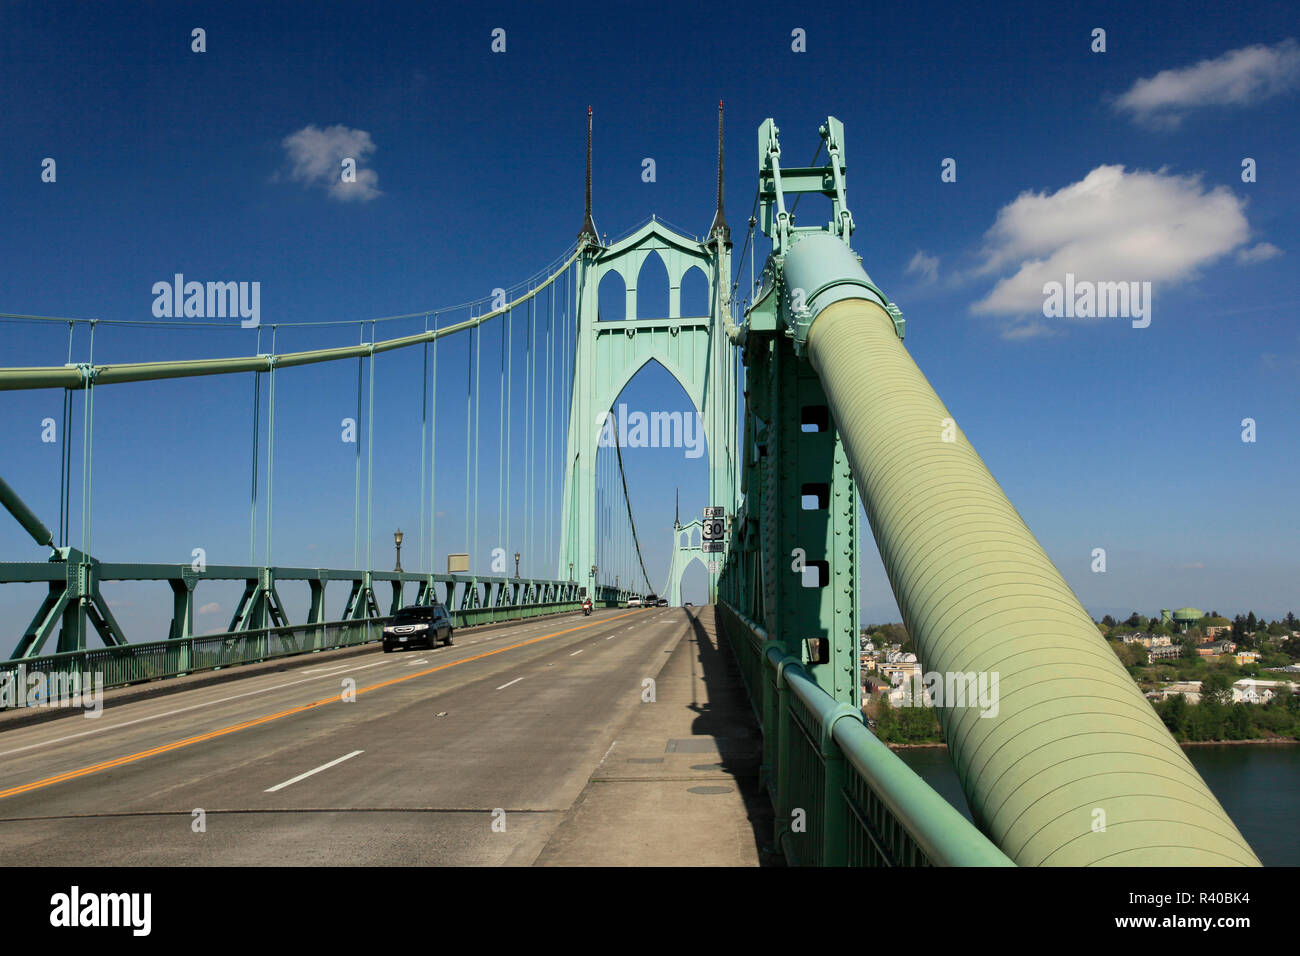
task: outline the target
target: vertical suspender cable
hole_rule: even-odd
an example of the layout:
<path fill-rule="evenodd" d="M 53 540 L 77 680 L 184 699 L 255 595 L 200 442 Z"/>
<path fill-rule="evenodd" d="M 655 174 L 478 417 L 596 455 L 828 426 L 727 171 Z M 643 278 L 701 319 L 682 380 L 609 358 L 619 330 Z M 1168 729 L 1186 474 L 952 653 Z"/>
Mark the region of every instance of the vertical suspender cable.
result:
<path fill-rule="evenodd" d="M 67 547 L 68 527 L 68 519 L 70 500 L 70 459 L 71 447 L 69 427 L 72 407 L 72 390 L 65 388 L 63 397 L 60 469 L 60 494 L 59 547 Z M 69 336 L 67 354 L 67 365 L 72 365 L 72 352 L 75 323 L 69 321 Z"/>
<path fill-rule="evenodd" d="M 373 571 L 374 567 L 372 555 L 373 537 L 372 521 L 373 515 L 373 443 L 374 421 L 374 389 L 375 385 L 374 344 L 376 337 L 375 321 L 372 321 L 368 369 L 367 436 L 367 536 L 366 563 L 367 571 Z"/>
<path fill-rule="evenodd" d="M 476 329 L 475 344 L 474 375 L 474 491 L 473 514 L 473 545 L 476 550 L 478 543 L 477 531 L 480 489 L 479 484 L 479 440 L 480 408 L 479 396 L 481 392 L 480 361 L 483 329 L 480 324 Z"/>
<path fill-rule="evenodd" d="M 93 359 L 94 337 L 96 321 L 92 319 L 90 342 L 90 364 L 92 376 L 87 389 L 89 396 L 89 414 L 86 430 L 88 438 L 88 455 L 85 479 L 86 495 L 86 553 L 91 555 L 93 544 L 93 447 L 94 437 L 93 433 L 95 402 L 93 373 L 94 367 Z"/>
<path fill-rule="evenodd" d="M 498 473 L 498 503 L 497 514 L 498 520 L 497 547 L 505 550 L 505 540 L 503 536 L 503 516 L 505 471 L 503 463 L 505 454 L 505 412 L 506 320 L 503 316 L 500 335 L 499 394 L 498 456 L 496 466 Z"/>
<path fill-rule="evenodd" d="M 257 489 L 260 429 L 260 395 L 261 371 L 256 371 L 254 383 L 252 454 L 250 486 L 250 566 L 256 566 L 256 548 L 255 544 L 256 532 L 255 524 L 257 501 Z M 256 339 L 257 354 L 262 354 L 260 348 L 262 329 L 259 324 Z"/>
<path fill-rule="evenodd" d="M 471 518 L 470 514 L 471 450 L 471 436 L 470 432 L 472 407 L 473 373 L 472 365 L 469 361 L 469 351 L 472 350 L 473 340 L 476 330 L 471 326 L 467 349 L 466 363 L 467 375 L 465 443 L 466 455 L 465 475 L 466 481 L 465 525 L 466 545 L 466 553 L 472 553 L 470 537 Z M 471 305 L 470 310 L 470 317 L 474 318 L 474 311 Z"/>
<path fill-rule="evenodd" d="M 568 422 L 571 406 L 571 396 L 566 384 L 561 389 L 561 401 L 557 453 L 557 519 L 562 522 L 565 511 L 563 497 L 567 472 Z M 569 271 L 566 267 L 564 283 L 556 285 L 564 292 L 564 306 L 562 313 L 563 342 L 561 354 L 565 361 L 561 368 L 562 379 L 567 383 L 567 357 L 570 353 L 569 320 L 571 305 L 568 284 Z M 556 543 L 561 563 L 568 551 L 566 529 L 557 523 Z M 567 580 L 567 568 L 557 568 L 557 578 Z"/>
<path fill-rule="evenodd" d="M 513 348 L 512 344 L 513 310 L 508 310 L 505 317 L 506 323 L 506 403 L 507 411 L 505 416 L 506 426 L 513 436 L 514 430 L 512 426 L 512 368 Z M 505 540 L 501 543 L 510 551 L 516 546 L 507 542 L 513 541 L 510 519 L 512 492 L 511 494 L 512 477 L 510 473 L 511 442 L 507 441 L 505 445 L 505 467 L 507 491 L 505 497 Z"/>
<path fill-rule="evenodd" d="M 545 400 L 544 405 L 546 422 L 545 426 L 544 469 L 545 480 L 544 503 L 544 528 L 542 546 L 543 553 L 549 551 L 551 526 L 551 517 L 554 504 L 551 499 L 551 476 L 550 472 L 552 453 L 552 377 L 553 355 L 555 346 L 554 329 L 554 288 L 550 287 L 548 291 L 549 316 L 547 322 L 547 343 L 546 352 L 547 360 Z"/>
<path fill-rule="evenodd" d="M 525 484 L 525 548 L 531 576 L 534 569 L 532 547 L 533 503 L 531 473 L 534 465 L 533 458 L 534 441 L 533 436 L 535 419 L 533 411 L 535 336 L 535 299 L 529 299 L 529 326 L 525 393 L 526 423 L 526 442 L 525 465 L 527 477 Z"/>
<path fill-rule="evenodd" d="M 82 498 L 81 512 L 82 524 L 81 540 L 83 553 L 90 554 L 90 523 L 89 519 L 91 492 L 90 483 L 92 448 L 93 414 L 93 357 L 95 321 L 92 319 L 89 344 L 89 375 L 85 384 L 85 394 L 83 398 L 83 451 Z"/>
<path fill-rule="evenodd" d="M 418 539 L 420 553 L 419 564 L 422 571 L 427 571 L 428 567 L 425 563 L 425 509 L 426 443 L 429 396 L 428 391 L 428 376 L 429 346 L 427 340 L 423 345 L 422 368 L 421 444 L 420 469 L 420 515 Z M 428 333 L 428 313 L 425 313 L 424 332 Z"/>
<path fill-rule="evenodd" d="M 359 569 L 359 524 L 361 459 L 360 458 L 360 447 L 356 433 L 361 421 L 362 405 L 362 384 L 364 364 L 364 359 L 358 355 L 356 416 L 354 420 L 352 432 L 355 449 L 354 531 L 354 555 L 353 566 L 354 570 Z M 364 322 L 359 324 L 359 344 L 364 343 Z"/>
<path fill-rule="evenodd" d="M 266 518 L 266 546 L 265 563 L 268 567 L 272 565 L 272 523 L 274 444 L 275 438 L 275 369 L 274 358 L 272 358 L 269 373 L 268 417 L 267 513 Z M 276 326 L 272 325 L 271 356 L 276 355 Z"/>
<path fill-rule="evenodd" d="M 571 330 L 570 385 L 569 392 L 570 406 L 565 438 L 566 458 L 564 465 L 564 472 L 567 478 L 571 473 L 571 469 L 576 471 L 574 461 L 568 457 L 570 430 L 572 426 L 572 413 L 574 398 L 572 383 L 576 373 L 578 321 L 578 310 L 574 303 L 574 277 L 577 269 L 576 265 L 566 271 L 567 301 L 570 313 Z M 568 513 L 570 517 L 569 527 L 564 530 L 566 538 L 566 551 L 571 558 L 576 550 L 577 506 L 576 473 L 571 482 Z M 574 573 L 585 579 L 585 569 L 574 569 Z"/>
<path fill-rule="evenodd" d="M 435 337 L 433 343 L 433 377 L 431 395 L 430 462 L 430 479 L 429 570 L 432 574 L 435 567 L 436 505 L 436 460 L 437 456 L 436 429 L 437 417 L 436 408 L 438 369 L 438 340 L 436 333 L 438 326 L 438 314 L 434 312 L 434 325 Z"/>

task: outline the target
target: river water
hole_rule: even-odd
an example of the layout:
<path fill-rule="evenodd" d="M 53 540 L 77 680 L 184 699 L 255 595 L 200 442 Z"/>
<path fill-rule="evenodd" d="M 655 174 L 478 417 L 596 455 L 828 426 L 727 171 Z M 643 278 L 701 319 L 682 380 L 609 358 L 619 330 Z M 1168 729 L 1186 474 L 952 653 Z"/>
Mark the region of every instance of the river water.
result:
<path fill-rule="evenodd" d="M 1295 809 L 1300 806 L 1300 745 L 1258 745 L 1189 746 L 1185 752 L 1264 864 L 1268 866 L 1300 866 L 1300 825 L 1296 824 Z M 969 819 L 970 813 L 946 748 L 918 748 L 895 751 L 911 768 Z"/>

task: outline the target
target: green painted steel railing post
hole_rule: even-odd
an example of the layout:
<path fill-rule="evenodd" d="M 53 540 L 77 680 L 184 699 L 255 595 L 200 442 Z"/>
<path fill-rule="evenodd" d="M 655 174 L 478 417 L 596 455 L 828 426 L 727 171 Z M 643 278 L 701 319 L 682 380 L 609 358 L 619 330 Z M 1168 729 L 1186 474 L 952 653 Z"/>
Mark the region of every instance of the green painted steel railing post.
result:
<path fill-rule="evenodd" d="M 776 739 L 776 789 L 774 801 L 775 819 L 774 846 L 779 850 L 784 850 L 786 837 L 791 831 L 791 805 L 792 791 L 790 750 L 792 745 L 793 719 L 790 710 L 790 692 L 779 669 L 776 673 L 777 709 L 775 725 Z"/>
<path fill-rule="evenodd" d="M 824 721 L 822 727 L 821 754 L 824 767 L 822 821 L 822 866 L 846 866 L 848 861 L 849 822 L 850 812 L 844 796 L 848 778 L 845 756 L 833 737 L 835 724 L 841 719 L 861 720 L 861 713 L 855 707 L 841 704 L 837 711 Z"/>

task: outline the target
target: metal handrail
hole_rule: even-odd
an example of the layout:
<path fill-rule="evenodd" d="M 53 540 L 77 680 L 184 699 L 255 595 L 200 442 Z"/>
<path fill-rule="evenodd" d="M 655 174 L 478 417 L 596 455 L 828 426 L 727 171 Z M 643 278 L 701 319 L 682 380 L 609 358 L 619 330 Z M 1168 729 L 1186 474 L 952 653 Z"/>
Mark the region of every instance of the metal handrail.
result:
<path fill-rule="evenodd" d="M 330 622 L 309 623 L 69 651 L 35 657 L 0 661 L 0 681 L 12 674 L 94 674 L 102 679 L 104 689 L 222 668 L 377 642 L 382 638 L 382 628 L 394 618 L 382 617 Z M 474 627 L 507 619 L 511 612 L 523 617 L 577 610 L 579 604 L 570 600 L 535 604 L 448 610 L 455 627 Z"/>
<path fill-rule="evenodd" d="M 741 633 L 731 640 L 754 706 L 764 725 L 766 777 L 779 819 L 801 809 L 806 813 L 806 831 L 779 822 L 781 844 L 791 862 L 903 865 L 972 866 L 1015 866 L 1013 861 L 867 729 L 860 711 L 840 703 L 813 681 L 800 662 L 769 640 L 765 630 L 723 601 L 717 607 L 737 624 Z M 799 807 L 799 797 L 820 799 L 821 806 Z M 795 761 L 806 771 L 802 780 L 792 772 Z M 806 779 L 809 767 L 820 772 L 820 779 Z"/>

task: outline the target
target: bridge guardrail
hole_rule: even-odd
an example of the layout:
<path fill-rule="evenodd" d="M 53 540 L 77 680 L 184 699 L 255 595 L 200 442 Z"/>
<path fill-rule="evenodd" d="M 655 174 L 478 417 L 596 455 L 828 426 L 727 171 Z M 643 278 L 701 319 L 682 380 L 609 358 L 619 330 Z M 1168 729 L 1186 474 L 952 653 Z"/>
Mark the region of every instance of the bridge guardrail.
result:
<path fill-rule="evenodd" d="M 1014 862 L 871 733 L 858 710 L 835 701 L 810 678 L 798 660 L 789 655 L 756 624 L 722 601 L 717 604 L 719 615 L 762 730 L 764 779 L 776 813 L 779 845 L 791 865 L 906 866 L 1015 866 Z"/>
<path fill-rule="evenodd" d="M 0 661 L 0 686 L 10 684 L 9 698 L 13 700 L 19 675 L 43 674 L 43 699 L 48 699 L 51 687 L 72 695 L 91 691 L 85 680 L 102 676 L 104 689 L 198 672 L 380 641 L 383 627 L 393 618 L 389 617 L 358 620 L 297 625 L 98 648 Z M 577 610 L 580 605 L 572 602 L 554 602 L 539 605 L 452 610 L 453 627 L 469 627 L 510 619 L 518 619 Z M 27 706 L 42 702 L 28 699 Z M 26 698 L 25 689 L 19 696 Z"/>

